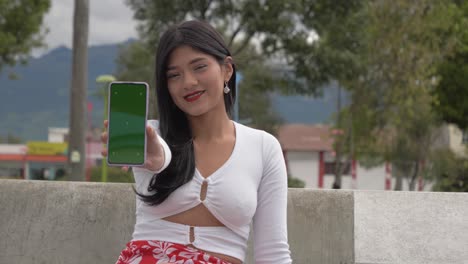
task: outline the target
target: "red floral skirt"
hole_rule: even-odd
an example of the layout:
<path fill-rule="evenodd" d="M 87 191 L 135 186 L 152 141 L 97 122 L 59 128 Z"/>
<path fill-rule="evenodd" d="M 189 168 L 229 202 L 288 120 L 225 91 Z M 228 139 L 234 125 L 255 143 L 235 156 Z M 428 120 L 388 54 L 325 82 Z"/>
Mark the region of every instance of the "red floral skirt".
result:
<path fill-rule="evenodd" d="M 173 243 L 161 241 L 149 241 L 143 240 L 141 241 L 132 241 L 128 243 L 126 248 L 121 253 L 116 263 L 117 264 L 231 264 L 216 257 L 211 256 L 203 251 L 190 247 Z"/>

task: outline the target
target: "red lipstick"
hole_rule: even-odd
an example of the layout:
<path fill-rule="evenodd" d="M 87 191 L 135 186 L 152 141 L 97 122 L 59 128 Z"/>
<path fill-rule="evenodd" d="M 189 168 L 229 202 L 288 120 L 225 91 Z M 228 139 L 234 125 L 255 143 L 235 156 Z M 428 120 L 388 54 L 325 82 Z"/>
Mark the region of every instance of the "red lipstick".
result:
<path fill-rule="evenodd" d="M 205 91 L 197 91 L 195 92 L 194 92 L 184 96 L 184 99 L 188 102 L 193 102 L 197 100 L 202 96 Z"/>

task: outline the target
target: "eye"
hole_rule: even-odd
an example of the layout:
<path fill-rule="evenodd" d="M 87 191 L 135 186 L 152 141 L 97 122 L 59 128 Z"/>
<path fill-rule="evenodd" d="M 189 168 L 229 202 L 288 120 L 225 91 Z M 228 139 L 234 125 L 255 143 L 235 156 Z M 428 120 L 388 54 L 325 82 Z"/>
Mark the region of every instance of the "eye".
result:
<path fill-rule="evenodd" d="M 177 73 L 167 73 L 167 79 L 173 79 L 179 76 L 179 74 Z"/>
<path fill-rule="evenodd" d="M 196 72 L 197 71 L 201 70 L 207 67 L 207 65 L 203 64 L 199 64 L 201 65 L 197 65 L 195 68 Z"/>

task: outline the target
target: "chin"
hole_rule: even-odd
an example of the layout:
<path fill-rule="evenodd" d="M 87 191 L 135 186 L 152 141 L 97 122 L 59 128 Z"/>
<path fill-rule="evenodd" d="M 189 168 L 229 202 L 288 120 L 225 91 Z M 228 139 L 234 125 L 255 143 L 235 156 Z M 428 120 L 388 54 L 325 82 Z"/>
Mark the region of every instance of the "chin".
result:
<path fill-rule="evenodd" d="M 184 109 L 183 112 L 188 116 L 194 117 L 198 117 L 203 115 L 208 112 L 204 109 Z"/>

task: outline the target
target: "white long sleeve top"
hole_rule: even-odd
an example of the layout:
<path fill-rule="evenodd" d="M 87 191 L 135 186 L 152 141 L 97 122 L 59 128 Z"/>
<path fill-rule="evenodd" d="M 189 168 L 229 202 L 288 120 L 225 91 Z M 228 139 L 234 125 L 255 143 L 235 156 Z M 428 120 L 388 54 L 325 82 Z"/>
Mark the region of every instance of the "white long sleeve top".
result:
<path fill-rule="evenodd" d="M 230 158 L 216 171 L 205 178 L 196 169 L 193 179 L 176 190 L 162 203 L 156 206 L 149 206 L 137 198 L 136 211 L 136 223 L 132 240 L 159 240 L 183 244 L 191 244 L 200 249 L 227 255 L 245 261 L 250 226 L 253 220 L 254 249 L 255 263 L 260 264 L 266 263 L 284 264 L 291 263 L 290 253 L 287 237 L 287 176 L 285 163 L 280 145 L 277 139 L 264 131 L 253 129 L 234 122 L 236 130 L 236 142 Z M 202 203 L 225 227 L 194 227 L 194 237 L 190 238 L 189 233 L 191 227 L 162 220 L 164 218 L 190 209 Z M 133 168 L 137 192 L 149 194 L 147 189 L 152 176 L 156 173 L 142 168 Z M 171 158 L 170 149 L 161 137 L 160 139 L 166 156 L 166 162 L 161 171 L 165 169 L 169 163 Z M 201 188 L 205 181 L 207 185 L 206 197 L 202 201 L 200 196 Z"/>

